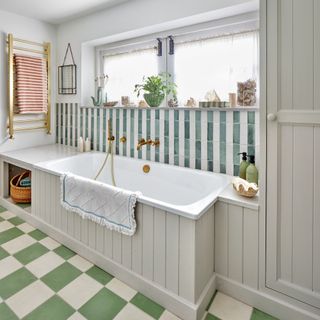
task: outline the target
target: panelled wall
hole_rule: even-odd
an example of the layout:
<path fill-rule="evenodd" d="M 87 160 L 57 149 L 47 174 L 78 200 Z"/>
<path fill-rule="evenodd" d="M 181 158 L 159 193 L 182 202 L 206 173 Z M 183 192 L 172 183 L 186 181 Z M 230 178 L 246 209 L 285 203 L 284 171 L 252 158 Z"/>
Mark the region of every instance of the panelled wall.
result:
<path fill-rule="evenodd" d="M 258 148 L 259 138 L 259 112 L 255 108 L 221 109 L 153 109 L 123 108 L 102 108 L 80 107 L 76 104 L 57 104 L 57 114 L 56 118 L 57 130 L 57 143 L 73 146 L 77 146 L 77 141 L 80 136 L 91 139 L 92 150 L 106 151 L 108 126 L 108 119 L 111 120 L 113 134 L 115 138 L 115 150 L 116 154 L 175 165 L 223 173 L 238 175 L 240 159 L 238 153 L 245 151 L 256 156 L 258 164 L 259 158 Z M 136 147 L 140 138 L 160 140 L 160 147 L 144 146 L 139 152 Z M 128 140 L 124 143 L 120 143 L 120 138 L 124 136 Z"/>
<path fill-rule="evenodd" d="M 220 275 L 242 284 L 251 288 L 258 289 L 259 265 L 259 211 L 237 206 L 218 201 L 215 205 L 215 227 L 214 231 L 215 237 L 215 272 Z"/>
<path fill-rule="evenodd" d="M 320 204 L 319 200 L 320 182 L 320 31 L 320 0 L 267 0 L 267 66 L 267 110 L 268 114 L 267 135 L 267 262 L 267 285 L 273 289 L 318 308 L 320 315 Z"/>

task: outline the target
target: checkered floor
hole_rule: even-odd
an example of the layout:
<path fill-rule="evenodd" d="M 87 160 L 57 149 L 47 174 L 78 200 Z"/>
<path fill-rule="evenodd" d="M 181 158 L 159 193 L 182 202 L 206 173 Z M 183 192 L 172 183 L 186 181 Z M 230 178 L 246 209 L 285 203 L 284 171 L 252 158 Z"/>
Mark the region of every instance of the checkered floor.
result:
<path fill-rule="evenodd" d="M 178 318 L 153 301 L 141 294 L 49 237 L 45 234 L 31 226 L 4 208 L 0 206 L 0 320 L 26 319 L 31 320 L 62 320 L 66 319 L 75 320 L 87 319 L 100 320 L 116 319 L 121 320 L 150 320 L 154 319 L 167 320 L 177 320 Z M 218 292 L 215 297 L 203 319 L 244 320 L 250 320 L 275 319 L 263 313 Z"/>

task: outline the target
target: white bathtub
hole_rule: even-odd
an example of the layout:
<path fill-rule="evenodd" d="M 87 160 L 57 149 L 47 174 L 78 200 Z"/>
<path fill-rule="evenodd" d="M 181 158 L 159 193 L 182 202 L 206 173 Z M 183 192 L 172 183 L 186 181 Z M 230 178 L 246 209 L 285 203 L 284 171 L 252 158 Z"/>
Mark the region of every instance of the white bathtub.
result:
<path fill-rule="evenodd" d="M 195 170 L 164 164 L 118 156 L 114 156 L 114 170 L 116 183 L 118 187 L 133 191 L 140 191 L 143 195 L 139 198 L 139 202 L 193 219 L 198 219 L 209 207 L 215 203 L 223 189 L 230 183 L 232 177 L 226 175 Z M 40 163 L 35 166 L 52 174 L 59 174 L 67 172 L 89 178 L 95 177 L 105 158 L 106 154 L 99 152 L 91 152 L 76 155 L 68 158 Z M 101 174 L 98 180 L 111 185 L 110 156 L 107 165 Z M 147 163 L 150 167 L 150 173 L 144 173 L 142 167 Z"/>

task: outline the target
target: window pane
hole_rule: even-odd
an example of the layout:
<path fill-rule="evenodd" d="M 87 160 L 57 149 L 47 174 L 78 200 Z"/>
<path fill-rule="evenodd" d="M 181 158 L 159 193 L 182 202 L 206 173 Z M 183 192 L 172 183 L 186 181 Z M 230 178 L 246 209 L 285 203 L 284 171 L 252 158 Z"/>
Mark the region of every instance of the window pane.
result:
<path fill-rule="evenodd" d="M 117 55 L 107 56 L 104 59 L 104 71 L 109 77 L 106 89 L 109 101 L 121 101 L 121 96 L 129 96 L 131 102 L 136 102 L 139 100 L 134 92 L 134 88 L 135 84 L 143 82 L 142 81 L 143 76 L 148 76 L 158 74 L 158 66 L 156 50 L 154 49 L 147 49 L 126 53 L 122 53 Z"/>
<path fill-rule="evenodd" d="M 175 80 L 178 86 L 178 99 L 180 104 L 185 104 L 188 98 L 192 97 L 199 101 L 203 101 L 207 92 L 214 89 L 222 101 L 228 101 L 228 93 L 233 92 L 237 92 L 237 82 L 245 81 L 251 78 L 258 80 L 258 58 L 259 54 L 258 45 L 258 32 L 250 32 L 248 33 L 189 42 L 176 45 L 175 58 Z"/>

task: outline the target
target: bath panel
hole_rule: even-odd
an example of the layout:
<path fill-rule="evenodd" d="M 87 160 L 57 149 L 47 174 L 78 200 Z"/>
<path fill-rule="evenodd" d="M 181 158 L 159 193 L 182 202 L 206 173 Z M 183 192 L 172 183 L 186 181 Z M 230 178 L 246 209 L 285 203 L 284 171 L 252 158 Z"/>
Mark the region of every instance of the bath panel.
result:
<path fill-rule="evenodd" d="M 215 241 L 215 255 L 214 259 L 215 263 L 215 272 L 238 283 L 242 284 L 251 288 L 258 289 L 259 252 L 258 215 L 258 211 L 225 203 L 219 202 L 215 204 Z"/>
<path fill-rule="evenodd" d="M 212 207 L 198 220 L 193 220 L 147 205 L 139 203 L 136 210 L 137 228 L 136 234 L 130 237 L 100 226 L 91 221 L 83 219 L 75 213 L 69 212 L 60 205 L 60 177 L 38 170 L 33 171 L 33 213 L 36 217 L 53 226 L 57 229 L 77 240 L 92 250 L 100 253 L 117 263 L 157 285 L 162 287 L 188 301 L 193 304 L 197 302 L 214 273 L 213 262 L 214 239 L 213 234 L 214 228 L 213 224 L 214 212 Z"/>

